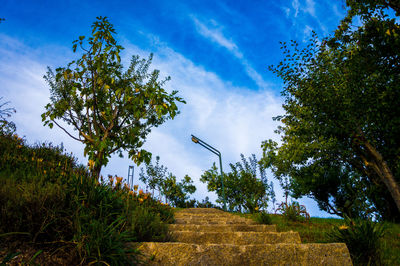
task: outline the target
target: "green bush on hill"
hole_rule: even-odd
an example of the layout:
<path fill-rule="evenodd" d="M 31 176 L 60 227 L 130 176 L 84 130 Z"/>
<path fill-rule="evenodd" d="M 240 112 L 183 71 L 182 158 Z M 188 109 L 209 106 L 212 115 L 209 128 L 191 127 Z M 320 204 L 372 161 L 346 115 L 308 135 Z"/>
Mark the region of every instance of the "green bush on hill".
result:
<path fill-rule="evenodd" d="M 71 155 L 64 154 L 61 148 L 48 144 L 27 145 L 25 140 L 14 134 L 3 131 L 0 135 L 0 233 L 1 243 L 10 243 L 16 241 L 33 244 L 37 249 L 44 249 L 50 245 L 56 250 L 66 246 L 70 247 L 72 263 L 98 263 L 103 262 L 114 265 L 122 265 L 135 263 L 137 251 L 126 244 L 132 241 L 163 241 L 168 239 L 166 223 L 173 221 L 173 215 L 170 207 L 160 203 L 141 191 L 131 191 L 126 185 L 124 186 L 120 177 L 113 177 L 107 182 L 93 178 L 84 166 L 78 164 L 76 159 Z M 8 250 L 9 254 L 15 251 Z"/>

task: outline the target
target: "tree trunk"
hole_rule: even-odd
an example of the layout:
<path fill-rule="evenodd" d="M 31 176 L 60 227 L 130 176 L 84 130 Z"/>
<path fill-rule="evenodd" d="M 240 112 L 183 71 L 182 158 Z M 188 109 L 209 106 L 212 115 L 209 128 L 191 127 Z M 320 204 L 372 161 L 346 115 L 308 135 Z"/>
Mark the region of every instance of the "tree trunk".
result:
<path fill-rule="evenodd" d="M 362 157 L 362 161 L 363 160 L 366 167 L 370 167 L 380 178 L 387 188 L 393 199 L 396 204 L 397 208 L 400 214 L 400 186 L 396 181 L 389 167 L 384 159 L 377 149 L 362 135 L 360 139 L 367 153 L 369 158 Z"/>

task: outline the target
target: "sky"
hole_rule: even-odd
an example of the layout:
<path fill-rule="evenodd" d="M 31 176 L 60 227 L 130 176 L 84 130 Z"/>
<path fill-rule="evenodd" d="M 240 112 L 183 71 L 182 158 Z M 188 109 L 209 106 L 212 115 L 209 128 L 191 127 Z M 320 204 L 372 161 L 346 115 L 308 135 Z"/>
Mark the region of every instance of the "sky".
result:
<path fill-rule="evenodd" d="M 248 157 L 254 153 L 259 160 L 262 154 L 261 142 L 270 138 L 279 142 L 280 136 L 273 132 L 279 124 L 271 118 L 284 113 L 282 106 L 284 99 L 280 94 L 283 87 L 283 82 L 268 70 L 268 66 L 278 64 L 283 58 L 279 43 L 294 40 L 305 46 L 314 30 L 320 37 L 326 37 L 334 31 L 345 14 L 344 1 L 317 0 L 265 1 L 258 0 L 248 1 L 209 0 L 199 1 L 152 0 L 144 1 L 102 1 L 56 1 L 0 0 L 0 18 L 6 18 L 0 24 L 0 96 L 18 111 L 10 118 L 17 125 L 17 133 L 31 144 L 44 142 L 58 145 L 62 143 L 67 152 L 72 152 L 84 165 L 88 161 L 83 155 L 83 145 L 69 138 L 61 129 L 44 127 L 40 117 L 49 101 L 49 87 L 43 78 L 48 68 L 63 67 L 80 56 L 72 52 L 72 42 L 81 35 L 90 36 L 90 26 L 98 16 L 107 16 L 117 32 L 117 41 L 125 48 L 122 54 L 122 61 L 126 67 L 134 54 L 146 59 L 152 52 L 154 56 L 151 68 L 160 70 L 161 77 L 171 76 L 171 80 L 165 86 L 168 91 L 177 90 L 187 103 L 178 105 L 181 113 L 175 118 L 152 130 L 146 141 L 145 149 L 160 157 L 160 163 L 180 179 L 188 174 L 194 181 L 198 191 L 191 197 L 201 201 L 207 196 L 212 200 L 216 198 L 215 194 L 207 192 L 207 186 L 199 181 L 202 173 L 210 168 L 218 159 L 215 155 L 191 141 L 190 134 L 194 135 L 221 151 L 224 170 L 229 170 L 229 163 L 239 162 L 241 153 Z M 120 159 L 116 154 L 102 171 L 103 176 L 116 175 L 127 178 L 128 166 L 135 164 L 126 156 Z M 327 213 L 320 211 L 313 200 L 304 198 L 299 202 L 305 204 L 311 216 L 330 217 Z M 278 201 L 283 201 L 282 192 L 272 174 L 268 172 L 269 181 L 274 181 Z M 135 166 L 134 183 L 143 186 L 138 180 L 139 167 Z"/>

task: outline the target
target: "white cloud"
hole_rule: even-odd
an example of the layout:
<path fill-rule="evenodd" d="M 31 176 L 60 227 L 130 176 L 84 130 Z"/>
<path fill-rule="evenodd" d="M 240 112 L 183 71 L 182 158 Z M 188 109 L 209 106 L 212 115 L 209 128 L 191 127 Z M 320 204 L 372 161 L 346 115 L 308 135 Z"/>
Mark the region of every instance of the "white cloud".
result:
<path fill-rule="evenodd" d="M 299 12 L 300 4 L 298 0 L 293 0 L 292 2 L 292 6 L 295 12 L 294 15 L 295 19 L 296 18 Z"/>
<path fill-rule="evenodd" d="M 303 9 L 305 13 L 307 13 L 313 17 L 316 18 L 315 7 L 315 2 L 312 0 L 306 0 L 306 5 L 304 9 Z"/>
<path fill-rule="evenodd" d="M 262 89 L 268 89 L 269 84 L 263 80 L 262 76 L 252 67 L 249 61 L 245 58 L 243 54 L 238 47 L 232 40 L 227 38 L 222 32 L 221 27 L 218 23 L 211 19 L 208 24 L 211 24 L 212 27 L 206 25 L 206 23 L 200 21 L 199 19 L 192 15 L 191 17 L 194 23 L 199 34 L 208 39 L 227 49 L 231 54 L 239 60 L 248 76 Z"/>

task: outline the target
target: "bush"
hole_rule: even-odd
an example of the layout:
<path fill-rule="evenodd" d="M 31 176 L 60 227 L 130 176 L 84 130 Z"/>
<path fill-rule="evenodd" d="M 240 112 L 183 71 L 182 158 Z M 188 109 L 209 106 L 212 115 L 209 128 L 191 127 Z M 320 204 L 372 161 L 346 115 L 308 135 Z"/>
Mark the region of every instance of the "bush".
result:
<path fill-rule="evenodd" d="M 306 207 L 303 205 L 301 205 L 297 202 L 293 201 L 292 203 L 288 204 L 286 202 L 282 202 L 278 207 L 276 211 L 276 212 L 280 212 L 285 219 L 289 221 L 295 222 L 299 221 L 301 222 L 306 220 L 310 220 L 310 216 L 306 210 Z"/>
<path fill-rule="evenodd" d="M 382 250 L 381 239 L 384 235 L 385 231 L 385 225 L 370 221 L 371 220 L 352 220 L 347 217 L 344 220 L 344 225 L 335 227 L 327 234 L 330 241 L 335 242 L 342 242 L 346 243 L 354 263 L 358 265 L 381 265 L 381 254 Z"/>
<path fill-rule="evenodd" d="M 92 177 L 88 172 L 86 167 L 77 164 L 74 157 L 64 154 L 61 148 L 46 144 L 26 145 L 25 140 L 15 135 L 1 133 L 0 138 L 0 238 L 3 243 L 15 241 L 32 242 L 37 248 L 48 247 L 50 243 L 56 250 L 63 246 L 74 247 L 75 253 L 70 255 L 76 257 L 76 263 L 87 264 L 99 263 L 117 265 L 122 265 L 135 263 L 137 251 L 128 246 L 126 242 L 137 241 L 160 241 L 168 239 L 166 223 L 173 222 L 173 213 L 171 208 L 160 203 L 141 191 L 130 191 L 128 186 L 122 184 L 122 177 L 111 177 L 108 183 Z"/>
<path fill-rule="evenodd" d="M 272 224 L 272 220 L 270 215 L 266 212 L 264 211 L 260 211 L 262 212 L 255 213 L 254 216 L 255 221 L 261 224 L 265 224 L 268 225 Z"/>

